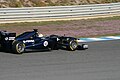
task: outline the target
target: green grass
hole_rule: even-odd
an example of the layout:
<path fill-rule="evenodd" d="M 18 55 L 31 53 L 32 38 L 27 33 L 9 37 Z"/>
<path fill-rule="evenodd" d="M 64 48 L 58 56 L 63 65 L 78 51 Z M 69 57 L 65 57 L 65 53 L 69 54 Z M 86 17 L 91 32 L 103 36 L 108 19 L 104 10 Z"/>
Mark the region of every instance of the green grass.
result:
<path fill-rule="evenodd" d="M 120 16 L 113 16 L 115 17 L 111 17 L 101 18 L 91 19 L 87 19 L 89 20 L 102 21 L 115 20 L 120 20 Z"/>
<path fill-rule="evenodd" d="M 8 27 L 17 26 L 15 27 L 20 26 L 27 26 L 25 27 L 30 26 L 38 26 L 51 25 L 57 25 L 68 24 L 72 22 L 73 21 L 75 20 L 70 20 L 72 21 L 53 21 L 39 22 L 28 22 L 16 23 L 12 23 L 0 24 L 0 27 Z M 101 21 L 114 20 L 120 20 L 120 16 L 116 16 L 114 17 L 101 18 L 91 19 L 87 19 L 90 21 Z M 85 21 L 87 21 L 86 19 Z"/>
<path fill-rule="evenodd" d="M 0 27 L 9 27 L 12 26 L 10 27 L 15 26 L 17 27 L 18 26 L 27 26 L 25 27 L 30 26 L 38 26 L 51 25 L 59 25 L 71 22 L 69 21 L 48 21 L 44 22 L 28 22 L 16 23 L 12 23 L 0 24 Z"/>

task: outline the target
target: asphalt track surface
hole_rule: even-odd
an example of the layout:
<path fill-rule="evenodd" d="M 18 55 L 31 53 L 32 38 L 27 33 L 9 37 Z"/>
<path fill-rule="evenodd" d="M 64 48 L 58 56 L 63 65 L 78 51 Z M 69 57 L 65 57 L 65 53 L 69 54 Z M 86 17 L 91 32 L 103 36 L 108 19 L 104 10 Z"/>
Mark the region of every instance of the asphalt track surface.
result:
<path fill-rule="evenodd" d="M 84 51 L 85 50 L 80 50 L 69 52 L 71 51 L 60 50 L 56 50 L 49 52 L 33 52 L 25 53 L 21 55 L 12 54 L 3 52 L 0 52 L 0 80 L 120 80 L 120 40 L 116 40 L 112 41 L 96 42 L 94 42 L 86 43 L 89 45 L 89 49 Z"/>

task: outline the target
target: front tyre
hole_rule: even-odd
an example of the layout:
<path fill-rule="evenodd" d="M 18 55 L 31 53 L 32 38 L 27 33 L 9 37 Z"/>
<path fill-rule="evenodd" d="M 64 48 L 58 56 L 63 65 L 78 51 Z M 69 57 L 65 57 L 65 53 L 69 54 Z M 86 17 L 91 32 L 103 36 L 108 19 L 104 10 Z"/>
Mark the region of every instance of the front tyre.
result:
<path fill-rule="evenodd" d="M 12 46 L 12 49 L 14 53 L 21 54 L 24 52 L 25 48 L 25 44 L 23 42 L 15 41 Z"/>
<path fill-rule="evenodd" d="M 77 41 L 73 40 L 72 39 L 69 43 L 68 50 L 73 51 L 75 51 L 77 49 L 78 45 Z"/>

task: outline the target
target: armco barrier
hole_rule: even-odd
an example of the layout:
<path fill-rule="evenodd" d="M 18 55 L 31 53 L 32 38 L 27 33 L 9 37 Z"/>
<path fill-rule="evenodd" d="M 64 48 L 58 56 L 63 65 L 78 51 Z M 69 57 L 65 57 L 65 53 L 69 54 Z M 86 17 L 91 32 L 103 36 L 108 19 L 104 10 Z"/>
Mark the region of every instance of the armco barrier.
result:
<path fill-rule="evenodd" d="M 68 6 L 58 6 L 42 7 L 32 7 L 16 8 L 0 8 L 0 23 L 5 23 L 22 22 L 28 22 L 41 21 L 62 20 L 84 19 L 91 18 L 102 17 L 115 16 L 119 16 L 120 14 L 120 3 L 112 3 L 108 4 L 100 4 L 84 5 Z"/>

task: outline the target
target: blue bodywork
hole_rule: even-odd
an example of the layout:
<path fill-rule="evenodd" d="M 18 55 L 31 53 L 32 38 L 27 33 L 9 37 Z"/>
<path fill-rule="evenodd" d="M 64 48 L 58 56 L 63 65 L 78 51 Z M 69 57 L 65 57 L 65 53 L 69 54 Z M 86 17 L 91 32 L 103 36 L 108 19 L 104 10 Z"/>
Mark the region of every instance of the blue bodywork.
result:
<path fill-rule="evenodd" d="M 50 40 L 48 39 L 50 38 L 44 37 L 39 37 L 38 34 L 37 30 L 35 30 L 31 31 L 25 32 L 21 34 L 16 37 L 16 33 L 12 33 L 5 31 L 0 31 L 0 47 L 2 47 L 2 49 L 6 49 L 11 50 L 12 48 L 13 43 L 16 41 L 17 41 L 21 42 L 25 44 L 25 49 L 39 49 L 48 48 L 49 46 L 48 47 L 49 42 L 53 42 Z M 44 44 L 45 40 L 48 44 Z"/>
<path fill-rule="evenodd" d="M 26 49 L 31 48 L 37 48 L 35 49 L 40 48 L 45 48 L 43 44 L 45 41 L 50 41 L 46 38 L 39 37 L 37 33 L 35 32 L 37 31 L 29 31 L 31 32 L 26 32 L 22 34 L 21 34 L 15 38 L 16 41 L 20 41 L 24 43 L 25 45 L 25 47 Z"/>
<path fill-rule="evenodd" d="M 50 50 L 54 49 L 57 49 L 63 47 L 67 49 L 75 50 L 76 49 L 78 45 L 77 44 L 77 38 L 72 37 L 60 36 L 56 35 L 52 35 L 40 37 L 38 34 L 38 30 L 36 29 L 32 30 L 34 31 L 28 31 L 21 34 L 16 37 L 16 33 L 12 33 L 5 31 L 0 31 L 0 49 L 5 50 L 7 50 L 11 51 L 12 50 L 17 53 L 21 53 L 26 49 L 52 49 Z"/>

